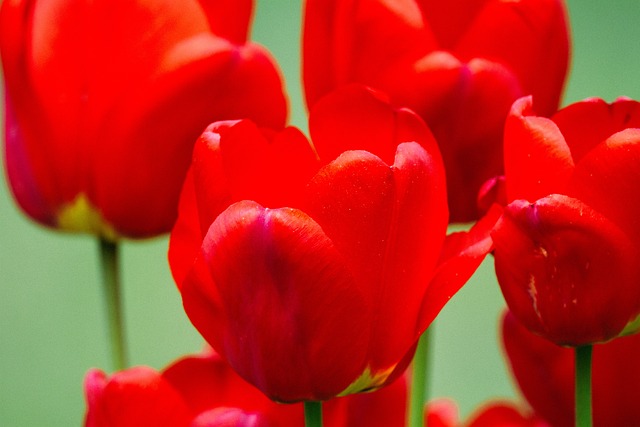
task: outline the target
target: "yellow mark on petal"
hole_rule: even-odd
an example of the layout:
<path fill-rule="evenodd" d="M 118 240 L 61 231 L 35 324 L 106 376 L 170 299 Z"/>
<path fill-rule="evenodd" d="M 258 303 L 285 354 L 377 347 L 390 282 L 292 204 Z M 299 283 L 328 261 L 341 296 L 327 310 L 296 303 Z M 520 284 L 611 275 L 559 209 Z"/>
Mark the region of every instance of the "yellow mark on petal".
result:
<path fill-rule="evenodd" d="M 632 320 L 628 323 L 620 334 L 620 336 L 623 336 L 632 334 L 636 333 L 640 331 L 640 315 L 639 315 L 634 319 Z"/>
<path fill-rule="evenodd" d="M 115 230 L 109 223 L 105 221 L 100 212 L 95 208 L 84 194 L 79 194 L 74 201 L 63 206 L 60 211 L 57 218 L 57 223 L 58 227 L 65 231 L 86 233 L 98 235 L 108 240 L 115 241 L 119 237 Z"/>
<path fill-rule="evenodd" d="M 367 391 L 372 391 L 382 386 L 394 370 L 396 366 L 394 365 L 386 370 L 373 373 L 368 366 L 363 373 L 343 391 L 337 396 L 343 396 L 355 393 Z"/>

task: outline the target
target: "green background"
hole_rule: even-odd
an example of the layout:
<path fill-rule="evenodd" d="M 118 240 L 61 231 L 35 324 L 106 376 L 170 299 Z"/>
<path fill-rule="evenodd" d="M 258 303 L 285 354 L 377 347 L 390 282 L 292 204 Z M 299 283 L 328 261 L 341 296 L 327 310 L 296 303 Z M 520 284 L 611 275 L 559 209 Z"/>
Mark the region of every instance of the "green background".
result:
<path fill-rule="evenodd" d="M 98 279 L 97 244 L 91 237 L 54 233 L 31 222 L 15 207 L 3 176 L 0 186 L 0 426 L 81 426 L 84 410 L 82 383 L 86 370 L 94 366 L 109 369 L 101 288 Z M 436 323 L 434 371 L 430 380 L 433 396 L 446 396 L 457 400 L 462 414 L 467 414 L 479 403 L 489 398 L 518 396 L 506 372 L 497 337 L 497 319 L 504 304 L 493 275 L 492 260 L 487 260 L 473 278 L 443 311 Z M 640 2 L 636 0 L 570 0 L 568 7 L 573 36 L 572 64 L 564 104 L 595 96 L 611 101 L 621 95 L 640 100 Z M 179 296 L 170 276 L 166 260 L 167 238 L 140 242 L 125 242 L 122 251 L 125 310 L 132 363 L 161 368 L 180 355 L 198 351 L 203 343 L 184 315 Z M 255 16 L 252 38 L 271 50 L 282 68 L 291 102 L 291 122 L 305 129 L 306 121 L 300 86 L 299 46 L 301 6 L 299 1 L 259 0 Z"/>

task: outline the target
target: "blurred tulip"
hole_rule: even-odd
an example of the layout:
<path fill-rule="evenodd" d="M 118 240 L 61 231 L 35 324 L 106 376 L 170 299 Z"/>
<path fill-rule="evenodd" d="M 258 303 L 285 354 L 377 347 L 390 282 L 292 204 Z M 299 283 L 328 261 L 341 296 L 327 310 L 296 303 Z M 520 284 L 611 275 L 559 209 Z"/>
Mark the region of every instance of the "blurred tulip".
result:
<path fill-rule="evenodd" d="M 161 372 L 143 366 L 131 368 L 108 376 L 96 369 L 89 371 L 85 378 L 85 394 L 87 402 L 86 427 L 240 427 L 302 427 L 304 423 L 302 404 L 283 405 L 271 401 L 258 390 L 239 377 L 218 355 L 210 350 L 200 355 L 187 356 L 175 362 Z M 361 425 L 376 427 L 403 427 L 405 420 L 405 407 L 407 391 L 407 379 L 403 375 L 389 387 L 376 392 L 336 399 L 324 406 L 325 427 L 355 427 Z"/>
<path fill-rule="evenodd" d="M 96 369 L 89 371 L 85 378 L 85 393 L 87 401 L 86 427 L 193 427 L 234 426 L 243 427 L 304 425 L 302 406 L 280 405 L 269 400 L 256 389 L 238 377 L 216 353 L 207 350 L 204 354 L 185 357 L 175 362 L 161 372 L 143 366 L 131 368 L 108 376 Z"/>
<path fill-rule="evenodd" d="M 197 142 L 181 200 L 179 217 L 171 236 L 169 258 L 172 272 L 182 295 L 186 313 L 205 339 L 246 379 L 276 401 L 320 400 L 381 387 L 396 378 L 410 361 L 418 337 L 457 290 L 462 286 L 491 248 L 488 231 L 496 220 L 491 215 L 468 233 L 454 234 L 445 241 L 447 210 L 443 166 L 433 137 L 420 119 L 408 110 L 395 110 L 375 92 L 350 86 L 327 97 L 310 116 L 311 137 L 322 160 L 317 159 L 313 147 L 299 131 L 290 127 L 280 132 L 259 128 L 248 121 L 214 123 Z"/>
<path fill-rule="evenodd" d="M 5 0 L 0 11 L 0 46 L 5 80 L 6 110 L 6 167 L 12 191 L 19 205 L 30 217 L 44 225 L 64 230 L 94 233 L 106 238 L 153 236 L 170 230 L 177 214 L 178 196 L 196 138 L 210 121 L 248 117 L 264 126 L 283 127 L 286 117 L 286 104 L 279 73 L 269 55 L 262 47 L 246 41 L 253 4 L 251 0 L 175 1 L 165 0 L 64 0 L 42 1 Z"/>
<path fill-rule="evenodd" d="M 640 313 L 640 272 L 638 243 L 640 236 L 640 199 L 633 196 L 640 187 L 640 128 L 640 103 L 622 98 L 610 105 L 599 99 L 586 100 L 563 109 L 550 119 L 534 115 L 530 97 L 521 99 L 514 104 L 505 128 L 505 152 L 506 194 L 509 204 L 492 235 L 495 245 L 495 268 L 502 291 L 512 312 L 528 329 L 558 344 L 576 346 L 604 341 L 638 330 L 637 319 Z"/>
<path fill-rule="evenodd" d="M 513 402 L 499 400 L 486 402 L 474 411 L 466 421 L 459 420 L 457 407 L 453 401 L 446 399 L 439 399 L 429 402 L 425 409 L 425 425 L 429 427 L 551 427 L 548 423 L 536 415 L 528 408 Z"/>
<path fill-rule="evenodd" d="M 529 332 L 515 317 L 512 313 L 507 313 L 503 320 L 503 344 L 513 376 L 522 393 L 538 414 L 548 420 L 553 427 L 570 427 L 574 425 L 574 355 L 572 349 L 556 345 Z M 608 343 L 593 346 L 593 371 L 592 376 L 593 398 L 593 421 L 595 427 L 622 427 L 640 425 L 640 408 L 637 403 L 637 396 L 640 391 L 640 371 L 637 361 L 640 356 L 640 335 L 635 335 L 616 339 Z"/>
<path fill-rule="evenodd" d="M 520 96 L 532 94 L 542 115 L 551 115 L 557 109 L 567 73 L 569 47 L 565 8 L 563 0 L 525 0 L 513 1 L 491 0 L 398 0 L 307 0 L 304 19 L 303 62 L 304 86 L 307 104 L 311 107 L 324 95 L 340 85 L 356 81 L 387 92 L 394 104 L 411 108 L 423 118 L 433 131 L 440 147 L 446 168 L 451 222 L 463 222 L 477 219 L 476 194 L 486 180 L 502 173 L 502 136 L 505 118 L 512 103 Z"/>

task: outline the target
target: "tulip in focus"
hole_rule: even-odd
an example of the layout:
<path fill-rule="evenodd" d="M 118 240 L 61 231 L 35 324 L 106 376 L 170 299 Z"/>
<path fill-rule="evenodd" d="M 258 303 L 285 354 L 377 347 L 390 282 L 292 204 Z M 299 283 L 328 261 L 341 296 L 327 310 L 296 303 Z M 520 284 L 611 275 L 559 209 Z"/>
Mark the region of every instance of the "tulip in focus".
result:
<path fill-rule="evenodd" d="M 546 419 L 554 427 L 570 427 L 574 425 L 574 359 L 572 349 L 556 345 L 529 332 L 515 317 L 511 312 L 504 315 L 502 327 L 503 343 L 513 377 L 525 398 L 538 414 Z M 640 370 L 637 361 L 640 356 L 640 336 L 636 335 L 619 338 L 608 343 L 595 345 L 593 349 L 593 426 L 598 427 L 623 427 L 640 425 L 640 408 L 637 403 L 637 397 L 640 392 Z"/>
<path fill-rule="evenodd" d="M 640 252 L 638 246 L 640 239 L 640 200 L 636 195 L 640 182 L 640 103 L 622 98 L 609 105 L 600 99 L 591 99 L 568 106 L 549 119 L 536 116 L 531 97 L 524 97 L 514 104 L 505 128 L 505 174 L 507 206 L 493 233 L 496 274 L 506 301 L 513 314 L 531 331 L 561 345 L 577 346 L 607 341 L 619 336 L 637 331 L 640 312 Z"/>
<path fill-rule="evenodd" d="M 140 0 L 59 0 L 43 1 L 5 0 L 0 11 L 0 46 L 5 82 L 6 138 L 6 165 L 9 182 L 15 198 L 23 211 L 39 223 L 58 229 L 94 233 L 112 241 L 121 236 L 138 238 L 169 232 L 176 218 L 178 197 L 195 140 L 210 121 L 247 117 L 264 126 L 283 127 L 286 117 L 286 105 L 279 73 L 270 56 L 262 47 L 247 41 L 248 27 L 252 12 L 252 1 Z"/>
<path fill-rule="evenodd" d="M 348 83 L 359 82 L 386 92 L 394 104 L 411 108 L 427 122 L 438 142 L 446 166 L 451 222 L 464 222 L 476 219 L 481 215 L 476 206 L 476 196 L 480 187 L 486 180 L 502 173 L 502 135 L 505 119 L 513 102 L 521 96 L 532 94 L 541 115 L 552 115 L 557 109 L 567 73 L 569 46 L 565 8 L 563 0 L 474 0 L 387 1 L 381 0 L 306 0 L 303 46 L 303 76 L 307 104 L 310 108 L 323 96 L 335 88 Z"/>
<path fill-rule="evenodd" d="M 322 100 L 310 116 L 311 143 L 294 127 L 279 131 L 261 128 L 249 121 L 213 123 L 196 142 L 192 163 L 182 192 L 179 217 L 170 239 L 169 261 L 188 317 L 210 345 L 220 353 L 241 376 L 278 402 L 321 400 L 378 388 L 398 378 L 411 359 L 416 341 L 451 296 L 461 287 L 492 247 L 487 232 L 493 225 L 489 217 L 469 232 L 452 235 L 445 241 L 448 220 L 443 166 L 434 139 L 421 119 L 407 109 L 394 109 L 379 93 L 357 86 L 344 88 Z"/>

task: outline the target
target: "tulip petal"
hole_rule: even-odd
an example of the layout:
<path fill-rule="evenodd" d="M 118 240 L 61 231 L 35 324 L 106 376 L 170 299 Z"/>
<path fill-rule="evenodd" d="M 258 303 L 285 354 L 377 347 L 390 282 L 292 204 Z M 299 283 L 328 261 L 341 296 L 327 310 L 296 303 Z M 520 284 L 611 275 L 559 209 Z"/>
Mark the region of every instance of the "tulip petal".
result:
<path fill-rule="evenodd" d="M 85 380 L 88 408 L 85 424 L 86 427 L 171 427 L 188 426 L 192 416 L 179 395 L 157 372 L 147 367 L 135 367 L 117 373 L 108 378 L 104 374 L 94 370 L 89 372 Z"/>
<path fill-rule="evenodd" d="M 273 403 L 257 389 L 239 377 L 219 355 L 212 350 L 202 355 L 185 357 L 175 362 L 161 374 L 180 394 L 188 405 L 193 413 L 201 413 L 208 409 L 219 407 L 237 407 L 250 412 L 266 412 Z"/>
<path fill-rule="evenodd" d="M 433 157 L 416 143 L 405 143 L 398 146 L 395 163 L 392 168 L 370 153 L 357 151 L 347 152 L 321 170 L 309 184 L 308 199 L 304 209 L 322 228 L 343 255 L 356 281 L 368 294 L 375 304 L 370 349 L 372 373 L 388 370 L 398 362 L 414 343 L 417 338 L 416 331 L 406 327 L 398 328 L 393 325 L 415 325 L 423 294 L 436 262 L 446 229 L 447 212 L 444 200 L 446 194 L 439 158 Z"/>
<path fill-rule="evenodd" d="M 171 227 L 175 218 L 175 207 L 181 184 L 190 159 L 190 152 L 183 147 L 193 144 L 201 130 L 211 121 L 244 117 L 251 117 L 258 122 L 279 127 L 284 123 L 286 109 L 278 73 L 263 50 L 250 46 L 222 51 L 161 77 L 149 88 L 132 95 L 128 103 L 120 111 L 109 135 L 110 140 L 124 144 L 134 141 L 154 140 L 167 142 L 161 151 L 152 144 L 140 144 L 135 147 L 127 147 L 127 156 L 123 157 L 119 149 L 102 145 L 97 150 L 96 176 L 100 178 L 96 183 L 96 195 L 99 205 L 104 206 L 104 216 L 110 223 L 130 223 L 133 230 L 124 230 L 129 234 L 136 230 L 146 230 L 149 235 Z M 164 215 L 153 215 L 161 211 Z"/>
<path fill-rule="evenodd" d="M 335 396 L 363 371 L 371 312 L 370 298 L 354 285 L 354 281 L 333 244 L 318 225 L 303 212 L 293 209 L 266 209 L 253 202 L 246 201 L 234 204 L 214 221 L 204 241 L 202 257 L 208 266 L 209 282 L 187 278 L 182 290 L 185 309 L 192 322 L 205 338 L 222 354 L 238 373 L 273 399 L 281 401 L 317 400 Z"/>
<path fill-rule="evenodd" d="M 467 425 L 469 427 L 551 427 L 548 423 L 532 413 L 530 409 L 525 405 L 517 406 L 509 401 L 493 401 L 483 405 L 475 411 Z"/>
<path fill-rule="evenodd" d="M 316 103 L 311 112 L 309 122 L 311 138 L 320 157 L 326 163 L 332 161 L 345 151 L 352 150 L 364 150 L 376 155 L 389 164 L 393 162 L 398 144 L 405 142 L 418 142 L 428 151 L 434 153 L 438 152 L 436 143 L 428 128 L 420 118 L 408 109 L 393 109 L 384 94 L 363 86 L 354 84 L 338 89 Z"/>
<path fill-rule="evenodd" d="M 252 19 L 254 4 L 254 0 L 199 0 L 199 4 L 203 9 L 207 16 L 212 33 L 218 36 L 237 44 L 244 44 L 247 40 L 249 29 L 249 25 Z"/>
<path fill-rule="evenodd" d="M 571 150 L 572 155 L 576 164 L 580 162 L 583 156 L 612 135 L 627 128 L 640 128 L 640 103 L 625 99 L 620 99 L 610 105 L 597 97 L 572 104 L 564 108 L 554 115 L 552 119 L 558 126 Z"/>
<path fill-rule="evenodd" d="M 375 86 L 379 73 L 384 72 L 387 67 L 397 61 L 410 63 L 423 56 L 435 47 L 435 41 L 429 29 L 424 26 L 422 15 L 414 0 L 372 1 L 351 0 L 347 1 L 310 0 L 306 2 L 303 41 L 303 75 L 307 107 L 312 107 L 318 99 L 340 85 L 356 81 L 365 84 Z"/>
<path fill-rule="evenodd" d="M 508 1 L 491 0 L 487 2 L 463 36 L 454 50 L 462 61 L 468 61 L 472 58 L 484 58 L 503 65 L 517 76 L 524 94 L 533 94 L 538 111 L 544 116 L 552 115 L 557 109 L 564 84 L 568 62 L 569 45 L 564 4 L 561 0 L 530 0 Z"/>
<path fill-rule="evenodd" d="M 577 165 L 567 194 L 582 200 L 614 221 L 631 236 L 632 240 L 636 242 L 640 242 L 640 199 L 634 196 L 640 187 L 640 129 L 632 128 L 614 134 L 589 152 Z"/>
<path fill-rule="evenodd" d="M 259 128 L 249 120 L 217 122 L 210 125 L 196 142 L 193 153 L 192 163 L 184 182 L 180 200 L 178 218 L 173 228 L 169 249 L 169 258 L 173 276 L 179 288 L 200 250 L 202 240 L 216 217 L 232 203 L 243 199 L 254 200 L 268 207 L 294 206 L 300 197 L 305 185 L 319 166 L 312 147 L 299 130 L 290 127 L 278 132 Z"/>
<path fill-rule="evenodd" d="M 574 349 L 558 346 L 528 331 L 515 317 L 512 313 L 507 312 L 502 323 L 502 339 L 510 370 L 520 390 L 534 410 L 549 421 L 553 426 L 570 427 L 574 425 L 573 413 L 574 409 Z M 599 427 L 637 425 L 640 421 L 640 413 L 636 397 L 640 389 L 640 371 L 636 362 L 640 353 L 640 334 L 627 337 L 622 337 L 601 345 L 594 346 L 592 363 L 593 425 Z"/>
<path fill-rule="evenodd" d="M 486 256 L 493 248 L 493 241 L 489 235 L 502 213 L 502 209 L 496 205 L 467 232 L 460 232 L 449 234 L 446 238 L 436 269 L 424 296 L 418 326 L 420 333 L 427 329 L 445 305 L 462 287 L 478 268 Z"/>
<path fill-rule="evenodd" d="M 114 1 L 58 1 L 33 3 L 5 2 L 2 9 L 3 35 L 0 41 L 8 93 L 22 136 L 23 151 L 29 160 L 34 182 L 54 219 L 76 205 L 89 206 L 86 210 L 116 236 L 145 237 L 168 231 L 175 220 L 179 189 L 189 162 L 191 148 L 198 134 L 213 120 L 249 117 L 263 125 L 279 128 L 285 124 L 287 108 L 280 75 L 269 54 L 262 48 L 251 43 L 234 45 L 236 39 L 245 39 L 252 3 L 243 0 L 241 7 L 221 13 L 227 2 L 211 0 L 204 6 L 195 0 L 185 0 L 179 4 L 170 0 Z M 216 20 L 224 21 L 218 32 L 213 27 Z M 229 33 L 232 40 L 224 39 L 219 36 Z M 29 212 L 39 221 L 42 214 Z M 23 26 L 9 21 L 25 21 Z M 17 33 L 5 34 L 5 28 Z"/>
<path fill-rule="evenodd" d="M 558 346 L 543 338 L 528 331 L 508 309 L 503 316 L 501 327 L 503 348 L 508 361 L 510 372 L 524 396 L 537 413 L 548 420 L 555 426 L 574 426 L 574 358 L 573 349 Z"/>
<path fill-rule="evenodd" d="M 14 113 L 8 94 L 5 94 L 5 140 L 6 172 L 10 186 L 16 200 L 22 209 L 31 217 L 48 226 L 55 226 L 55 217 L 51 214 L 54 210 L 49 201 L 45 200 L 45 195 L 42 188 L 38 186 L 35 177 L 35 173 L 25 146 L 21 128 Z"/>
<path fill-rule="evenodd" d="M 514 100 L 522 94 L 522 89 L 515 75 L 501 64 L 483 59 L 474 59 L 467 63 L 462 63 L 448 52 L 436 51 L 416 61 L 409 72 L 398 65 L 398 69 L 391 69 L 381 82 L 381 88 L 391 93 L 394 104 L 408 106 L 425 119 L 436 138 L 446 166 L 449 192 L 449 204 L 452 222 L 466 222 L 477 218 L 476 197 L 481 185 L 488 179 L 503 172 L 502 140 L 505 118 Z"/>
<path fill-rule="evenodd" d="M 444 49 L 451 50 L 457 45 L 459 40 L 465 33 L 480 11 L 482 11 L 491 0 L 450 0 L 446 1 L 438 0 L 418 0 L 416 1 L 420 6 L 424 19 L 432 29 L 438 41 L 440 48 Z"/>
<path fill-rule="evenodd" d="M 535 200 L 556 193 L 563 193 L 574 169 L 574 164 L 571 151 L 555 123 L 549 119 L 533 116 L 532 97 L 524 97 L 515 102 L 505 124 L 504 149 L 504 155 L 507 199 L 511 201 L 518 199 Z"/>
<path fill-rule="evenodd" d="M 272 425 L 262 414 L 256 413 L 251 413 L 239 408 L 234 408 L 220 407 L 202 413 L 195 418 L 189 427 L 268 427 Z"/>
<path fill-rule="evenodd" d="M 495 268 L 502 292 L 511 310 L 527 328 L 559 344 L 573 346 L 606 341 L 619 335 L 627 325 L 640 311 L 640 289 L 637 285 L 639 277 L 637 265 L 638 250 L 625 234 L 613 223 L 577 199 L 553 194 L 532 204 L 525 201 L 516 201 L 510 204 L 492 234 L 495 246 Z"/>

